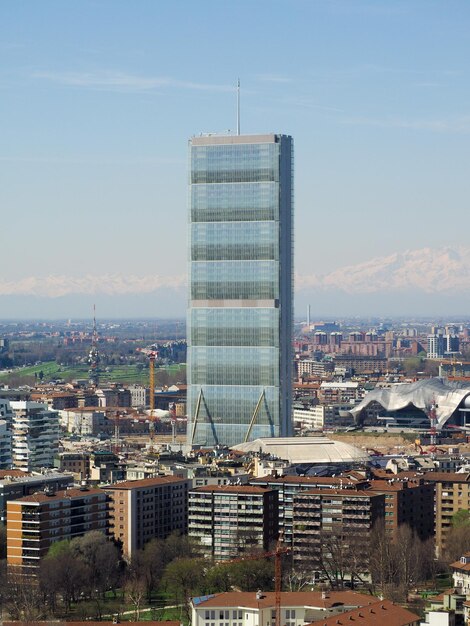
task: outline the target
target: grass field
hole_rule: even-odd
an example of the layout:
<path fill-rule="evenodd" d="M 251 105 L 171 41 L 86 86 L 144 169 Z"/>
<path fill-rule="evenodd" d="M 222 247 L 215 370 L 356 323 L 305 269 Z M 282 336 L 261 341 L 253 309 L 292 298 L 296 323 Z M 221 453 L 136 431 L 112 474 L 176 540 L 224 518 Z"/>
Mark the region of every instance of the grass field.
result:
<path fill-rule="evenodd" d="M 88 366 L 61 366 L 54 362 L 46 362 L 34 366 L 18 368 L 11 372 L 5 371 L 0 373 L 0 382 L 6 384 L 28 384 L 39 379 L 39 372 L 43 372 L 43 382 L 60 379 L 67 382 L 76 379 L 88 379 Z M 134 365 L 120 365 L 118 366 L 108 366 L 104 368 L 100 375 L 100 379 L 101 383 L 110 382 L 114 382 L 126 384 L 148 384 L 149 377 L 149 373 L 148 369 L 141 369 Z M 157 386 L 159 372 L 166 372 L 173 378 L 179 380 L 178 376 L 185 377 L 185 364 L 174 364 L 168 366 L 158 367 L 155 371 Z M 38 377 L 36 380 L 35 373 Z"/>

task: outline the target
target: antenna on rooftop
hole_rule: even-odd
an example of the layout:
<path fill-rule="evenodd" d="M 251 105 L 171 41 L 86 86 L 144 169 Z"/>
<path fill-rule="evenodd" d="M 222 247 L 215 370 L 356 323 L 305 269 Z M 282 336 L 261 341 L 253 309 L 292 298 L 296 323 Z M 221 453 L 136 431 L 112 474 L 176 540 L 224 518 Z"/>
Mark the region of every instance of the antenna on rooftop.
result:
<path fill-rule="evenodd" d="M 238 77 L 237 84 L 237 134 L 239 137 L 240 133 L 240 80 Z"/>

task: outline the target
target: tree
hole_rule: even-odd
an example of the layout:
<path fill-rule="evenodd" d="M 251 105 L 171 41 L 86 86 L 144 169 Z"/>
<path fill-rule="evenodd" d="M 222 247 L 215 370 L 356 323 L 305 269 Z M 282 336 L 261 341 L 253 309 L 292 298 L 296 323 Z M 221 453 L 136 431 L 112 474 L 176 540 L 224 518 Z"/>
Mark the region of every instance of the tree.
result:
<path fill-rule="evenodd" d="M 34 623 L 46 617 L 46 608 L 42 599 L 42 595 L 37 584 L 29 578 L 11 569 L 8 573 L 7 581 L 8 580 L 4 604 L 12 620 Z"/>
<path fill-rule="evenodd" d="M 395 601 L 406 601 L 409 592 L 411 587 L 432 577 L 435 572 L 433 540 L 422 541 L 408 525 L 404 524 L 398 527 L 392 537 L 386 530 L 383 522 L 377 524 L 372 533 L 370 544 L 370 569 L 373 585 L 378 588 L 383 595 Z"/>
<path fill-rule="evenodd" d="M 260 589 L 269 590 L 273 590 L 274 568 L 273 561 L 262 558 L 253 560 L 247 560 L 231 563 L 230 562 L 217 564 L 211 567 L 205 572 L 204 582 L 204 589 L 206 593 L 213 593 L 227 591 L 235 587 L 245 591 L 254 591 Z"/>
<path fill-rule="evenodd" d="M 179 558 L 169 563 L 166 568 L 163 580 L 164 586 L 174 599 L 175 603 L 183 604 L 185 615 L 189 622 L 190 616 L 190 601 L 193 596 L 197 594 L 204 584 L 204 563 L 203 559 Z"/>
<path fill-rule="evenodd" d="M 153 539 L 145 545 L 143 550 L 139 550 L 134 553 L 131 563 L 131 568 L 140 572 L 145 584 L 147 599 L 150 601 L 152 593 L 158 586 L 163 574 L 164 568 L 164 549 L 165 545 L 163 541 L 158 539 Z"/>
<path fill-rule="evenodd" d="M 452 517 L 452 526 L 455 528 L 465 527 L 470 528 L 470 510 L 463 509 L 456 512 Z"/>
<path fill-rule="evenodd" d="M 110 589 L 114 589 L 118 583 L 119 579 L 119 569 L 120 555 L 119 550 L 115 544 L 108 540 L 106 536 L 99 531 L 91 531 L 83 536 L 73 539 L 70 543 L 70 547 L 72 554 L 86 565 L 89 571 L 89 587 L 90 595 L 95 598 Z"/>
<path fill-rule="evenodd" d="M 6 525 L 0 523 L 0 560 L 2 560 L 6 559 L 7 543 L 6 529 Z"/>
<path fill-rule="evenodd" d="M 134 607 L 135 613 L 135 621 L 140 621 L 140 612 L 142 603 L 146 593 L 146 583 L 145 579 L 139 571 L 133 568 L 130 568 L 124 586 L 124 591 L 126 596 Z"/>
<path fill-rule="evenodd" d="M 65 613 L 70 613 L 72 602 L 77 601 L 80 597 L 88 589 L 89 571 L 87 566 L 78 558 L 74 556 L 70 547 L 70 541 L 57 542 L 57 547 L 53 544 L 48 554 L 41 562 L 39 575 L 40 587 L 47 598 L 49 605 L 55 609 L 57 602 L 57 594 L 59 594 L 64 604 Z"/>
<path fill-rule="evenodd" d="M 419 356 L 417 357 L 411 357 L 404 360 L 403 365 L 403 369 L 408 376 L 416 375 L 418 371 L 421 371 L 422 365 L 422 360 Z"/>
<path fill-rule="evenodd" d="M 162 549 L 162 558 L 164 563 L 167 564 L 178 558 L 195 558 L 200 556 L 200 552 L 197 545 L 193 539 L 176 531 L 169 535 L 164 542 Z"/>
<path fill-rule="evenodd" d="M 466 552 L 470 550 L 470 511 L 463 509 L 454 514 L 452 518 L 452 525 L 446 537 L 444 550 L 443 551 L 443 559 L 447 564 L 457 560 Z"/>
<path fill-rule="evenodd" d="M 233 570 L 233 577 L 234 585 L 244 591 L 255 591 L 259 589 L 270 590 L 274 590 L 274 559 L 259 559 L 255 560 L 247 560 L 232 564 Z"/>

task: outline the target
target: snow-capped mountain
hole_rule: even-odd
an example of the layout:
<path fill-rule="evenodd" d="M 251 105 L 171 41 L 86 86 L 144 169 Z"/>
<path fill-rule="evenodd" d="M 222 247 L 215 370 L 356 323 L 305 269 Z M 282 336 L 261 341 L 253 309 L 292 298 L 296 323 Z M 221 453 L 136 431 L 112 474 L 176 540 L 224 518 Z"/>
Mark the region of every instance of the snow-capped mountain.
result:
<path fill-rule="evenodd" d="M 430 294 L 435 293 L 455 292 L 457 290 L 470 290 L 470 247 L 461 247 L 453 249 L 448 247 L 436 248 L 424 248 L 372 259 L 366 262 L 342 267 L 322 276 L 313 275 L 296 277 L 296 290 L 324 289 L 329 290 L 338 290 L 348 293 L 365 294 L 386 291 L 386 292 L 415 290 Z"/>

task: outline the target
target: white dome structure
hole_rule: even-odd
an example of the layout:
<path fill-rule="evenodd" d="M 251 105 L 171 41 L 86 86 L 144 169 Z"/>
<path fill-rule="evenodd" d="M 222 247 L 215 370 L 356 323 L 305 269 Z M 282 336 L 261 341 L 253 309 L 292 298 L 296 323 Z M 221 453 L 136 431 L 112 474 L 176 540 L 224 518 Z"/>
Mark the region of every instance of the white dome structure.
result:
<path fill-rule="evenodd" d="M 265 438 L 236 445 L 231 448 L 241 452 L 260 452 L 264 454 L 270 454 L 281 459 L 286 460 L 293 464 L 312 464 L 367 463 L 371 457 L 363 450 L 355 446 L 339 441 L 335 441 L 322 436 L 314 437 Z"/>

